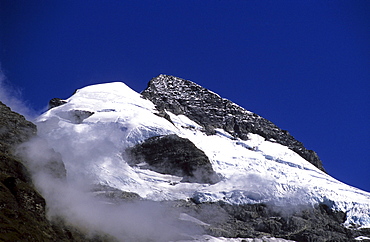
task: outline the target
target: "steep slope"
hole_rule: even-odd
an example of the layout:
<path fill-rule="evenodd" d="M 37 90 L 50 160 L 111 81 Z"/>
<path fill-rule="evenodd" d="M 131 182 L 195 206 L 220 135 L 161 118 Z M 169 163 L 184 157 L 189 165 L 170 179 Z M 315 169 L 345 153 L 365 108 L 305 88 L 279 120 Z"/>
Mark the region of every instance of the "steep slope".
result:
<path fill-rule="evenodd" d="M 315 153 L 307 150 L 287 132 L 280 129 L 270 122 L 191 82 L 175 77 L 160 75 L 149 83 L 148 88 L 140 95 L 122 83 L 116 82 L 85 87 L 66 100 L 53 101 L 52 108 L 38 118 L 37 123 L 40 136 L 62 155 L 67 172 L 67 180 L 74 184 L 98 184 L 102 187 L 137 194 L 141 199 L 166 203 L 183 211 L 206 230 L 210 235 L 230 237 L 253 237 L 272 236 L 301 241 L 348 241 L 367 232 L 348 228 L 370 227 L 370 194 L 337 181 L 324 172 L 320 161 Z M 192 159 L 178 158 L 191 155 Z"/>
<path fill-rule="evenodd" d="M 148 163 L 148 167 L 140 167 L 145 168 L 164 174 L 169 174 L 177 176 L 184 177 L 181 181 L 184 182 L 189 182 L 208 183 L 213 184 L 219 181 L 217 174 L 213 171 L 212 166 L 208 158 L 203 151 L 199 149 L 189 140 L 178 136 L 174 134 L 170 135 L 162 136 L 157 136 L 147 139 L 142 143 L 126 150 L 126 154 L 128 154 L 128 163 L 134 165 L 144 162 Z"/>
<path fill-rule="evenodd" d="M 28 168 L 24 165 L 26 161 L 15 155 L 17 146 L 32 139 L 36 138 L 36 126 L 17 113 L 11 111 L 11 109 L 0 102 L 0 241 L 90 241 L 88 237 L 79 232 L 73 227 L 67 226 L 60 221 L 51 222 L 47 219 L 46 212 L 46 204 L 45 200 L 36 189 L 32 181 L 31 175 Z M 49 166 L 43 167 L 39 166 L 38 169 L 45 169 L 60 178 L 64 175 L 63 170 L 64 168 L 58 160 L 47 162 Z M 58 170 L 58 173 L 52 172 L 54 168 Z M 54 151 L 47 150 L 51 153 Z"/>
<path fill-rule="evenodd" d="M 176 115 L 184 115 L 201 125 L 208 134 L 215 134 L 215 129 L 219 128 L 224 130 L 233 136 L 247 141 L 249 133 L 257 134 L 263 137 L 267 140 L 271 140 L 288 147 L 323 171 L 325 171 L 319 158 L 315 152 L 311 150 L 307 150 L 302 143 L 298 141 L 285 130 L 282 130 L 271 122 L 254 113 L 250 112 L 230 101 L 221 97 L 217 94 L 206 89 L 190 81 L 175 77 L 166 75 L 160 75 L 149 82 L 148 86 L 141 94 L 155 104 L 158 109 L 162 111 L 167 110 Z"/>

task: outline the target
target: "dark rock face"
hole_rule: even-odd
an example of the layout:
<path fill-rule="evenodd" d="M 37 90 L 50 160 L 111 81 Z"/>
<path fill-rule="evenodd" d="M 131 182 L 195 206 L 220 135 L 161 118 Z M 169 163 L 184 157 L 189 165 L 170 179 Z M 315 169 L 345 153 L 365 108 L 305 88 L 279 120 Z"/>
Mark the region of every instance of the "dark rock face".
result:
<path fill-rule="evenodd" d="M 35 188 L 32 182 L 31 176 L 23 161 L 19 157 L 14 155 L 14 147 L 35 137 L 36 133 L 36 126 L 0 102 L 0 203 L 0 241 L 102 241 L 98 238 L 92 239 L 84 235 L 76 229 L 67 225 L 62 221 L 57 221 L 51 222 L 46 217 L 46 204 L 44 199 Z M 57 156 L 55 161 L 44 163 L 47 167 L 42 169 L 55 169 L 65 171 L 64 167 L 57 167 L 64 163 L 57 162 Z M 61 178 L 66 175 L 58 173 Z M 48 151 L 53 152 L 57 155 L 53 150 Z"/>
<path fill-rule="evenodd" d="M 298 141 L 285 130 L 281 130 L 276 125 L 254 113 L 250 112 L 230 101 L 190 81 L 175 77 L 166 75 L 160 75 L 149 82 L 148 87 L 140 94 L 155 104 L 158 110 L 163 111 L 167 110 L 177 115 L 182 114 L 197 122 L 200 125 L 204 127 L 204 131 L 208 134 L 215 134 L 214 128 L 219 128 L 223 129 L 231 134 L 235 137 L 247 140 L 247 133 L 254 133 L 260 135 L 268 140 L 272 140 L 286 146 L 320 169 L 325 171 L 319 158 L 315 152 L 311 150 L 307 150 L 302 143 Z"/>
<path fill-rule="evenodd" d="M 59 116 L 64 119 L 66 119 L 72 122 L 73 123 L 78 124 L 82 123 L 83 120 L 89 117 L 95 113 L 93 112 L 82 110 L 73 110 L 66 112 L 62 112 L 58 113 L 58 117 Z"/>
<path fill-rule="evenodd" d="M 210 225 L 203 227 L 207 233 L 216 237 L 238 238 L 259 238 L 263 236 L 281 238 L 300 242 L 317 241 L 333 241 L 340 242 L 355 241 L 354 239 L 359 236 L 368 236 L 370 232 L 348 229 L 340 225 L 345 221 L 346 217 L 345 213 L 333 211 L 324 204 L 320 204 L 315 207 L 305 207 L 292 209 L 287 207 L 283 208 L 279 208 L 264 204 L 254 204 L 232 205 L 221 202 L 215 203 L 205 203 L 197 204 L 187 201 L 176 201 L 173 206 L 183 209 L 184 212 Z"/>
<path fill-rule="evenodd" d="M 25 151 L 30 147 L 24 146 L 19 147 L 19 145 L 37 137 L 36 135 L 37 131 L 36 125 L 28 121 L 21 115 L 12 111 L 9 107 L 0 102 L 0 152 L 6 155 L 11 156 L 15 155 L 19 158 L 25 158 L 21 153 L 23 153 L 22 150 Z M 35 169 L 41 169 L 48 170 L 52 174 L 59 178 L 64 178 L 66 175 L 66 171 L 60 155 L 50 148 L 47 148 L 47 143 L 39 138 L 40 147 L 44 147 L 43 152 L 48 152 L 48 160 L 44 161 L 42 167 L 38 167 Z M 28 162 L 24 159 L 23 159 L 23 164 Z"/>
<path fill-rule="evenodd" d="M 174 135 L 160 136 L 153 137 L 134 147 L 126 150 L 126 154 L 128 154 L 131 165 L 134 165 L 145 161 L 149 166 L 147 168 L 163 174 L 169 174 L 184 177 L 182 181 L 204 183 L 215 183 L 219 181 L 217 174 L 213 171 L 212 166 L 207 156 L 189 140 L 173 134 Z"/>
<path fill-rule="evenodd" d="M 59 98 L 54 98 L 49 101 L 48 109 L 51 109 L 55 107 L 60 106 L 66 103 L 67 102 Z"/>
<path fill-rule="evenodd" d="M 17 113 L 10 111 L 12 110 L 1 102 L 0 101 L 0 151 L 4 153 L 9 153 L 10 147 L 21 143 L 27 140 L 31 137 L 35 135 L 37 131 L 36 126 L 32 123 L 28 121 L 22 116 Z"/>

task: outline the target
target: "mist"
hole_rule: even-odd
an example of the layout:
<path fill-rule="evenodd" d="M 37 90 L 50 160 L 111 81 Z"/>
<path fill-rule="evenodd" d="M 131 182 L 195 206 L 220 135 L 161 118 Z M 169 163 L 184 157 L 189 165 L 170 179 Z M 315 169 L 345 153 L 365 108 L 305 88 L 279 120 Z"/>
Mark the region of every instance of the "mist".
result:
<path fill-rule="evenodd" d="M 233 184 L 237 184 L 243 190 L 238 190 L 227 193 L 225 195 L 226 200 L 230 198 L 236 199 L 235 197 L 239 196 L 241 200 L 249 200 L 249 204 L 265 204 L 271 210 L 278 213 L 280 216 L 287 217 L 291 216 L 295 213 L 312 208 L 314 203 L 309 197 L 306 190 L 292 186 L 292 187 L 285 186 L 281 187 L 282 185 L 275 182 L 267 173 L 262 175 L 250 173 L 240 176 L 231 177 L 230 180 Z M 246 201 L 240 201 L 241 205 Z M 282 191 L 279 196 L 279 191 Z"/>
<path fill-rule="evenodd" d="M 32 120 L 37 116 L 36 111 L 33 110 L 26 102 L 22 100 L 22 91 L 18 88 L 17 88 L 12 85 L 11 85 L 6 76 L 1 68 L 1 63 L 0 66 L 0 101 L 12 109 L 12 111 L 16 112 L 25 116 L 28 120 Z"/>
<path fill-rule="evenodd" d="M 17 147 L 15 154 L 22 158 L 31 173 L 34 184 L 46 201 L 48 219 L 57 221 L 61 219 L 90 236 L 101 235 L 108 235 L 119 241 L 171 241 L 185 239 L 191 239 L 193 235 L 200 235 L 203 229 L 195 224 L 181 219 L 181 211 L 167 204 L 140 199 L 133 201 L 112 201 L 107 198 L 102 197 L 93 192 L 93 185 L 96 181 L 89 171 L 84 172 L 87 162 L 106 162 L 108 156 L 112 156 L 113 148 L 121 143 L 119 134 L 114 135 L 114 130 L 110 128 L 111 134 L 108 139 L 103 133 L 109 132 L 109 128 L 91 134 L 90 138 L 77 141 L 79 137 L 75 134 L 64 134 L 56 143 L 52 144 L 39 134 L 48 132 L 53 128 L 48 122 L 48 126 L 38 125 L 39 135 Z M 22 100 L 22 92 L 11 85 L 0 67 L 0 100 L 14 111 L 23 115 L 29 120 L 34 120 L 38 114 Z M 125 163 L 120 156 L 111 161 L 115 165 L 119 163 Z M 52 148 L 53 145 L 57 147 L 64 155 Z M 68 164 L 64 163 L 63 159 L 68 159 Z M 97 137 L 104 135 L 103 140 Z M 77 147 L 75 142 L 79 143 Z"/>
<path fill-rule="evenodd" d="M 197 211 L 172 204 L 168 202 L 156 202 L 143 199 L 126 200 L 108 199 L 105 195 L 101 196 L 102 190 L 94 192 L 94 184 L 101 183 L 106 186 L 110 186 L 109 180 L 119 179 L 119 184 L 130 183 L 128 187 L 136 185 L 128 180 L 135 179 L 136 173 L 130 173 L 131 169 L 120 152 L 124 150 L 132 143 L 126 139 L 130 136 L 130 128 L 116 122 L 80 124 L 71 123 L 69 119 L 54 116 L 45 121 L 37 120 L 38 136 L 18 147 L 18 154 L 24 158 L 33 175 L 33 179 L 40 192 L 46 200 L 47 206 L 47 214 L 50 220 L 61 218 L 92 236 L 96 234 L 107 234 L 114 237 L 119 241 L 174 241 L 193 238 L 204 233 L 203 229 L 206 225 L 201 222 L 219 224 L 227 221 L 228 214 L 215 206 L 202 206 L 202 209 Z M 276 189 L 273 179 L 269 180 L 267 175 L 250 174 L 230 178 L 232 183 L 236 184 L 243 189 L 241 196 L 251 198 L 252 202 L 267 203 L 269 207 L 286 216 L 300 209 L 304 210 L 305 206 L 292 206 L 296 204 L 305 204 L 303 191 L 291 191 L 290 196 L 279 199 L 272 197 Z M 224 194 L 231 197 L 239 194 L 231 190 L 230 195 Z M 185 213 L 203 221 L 197 220 L 186 217 Z M 109 176 L 105 184 L 103 178 Z M 119 189 L 125 191 L 125 186 Z"/>
<path fill-rule="evenodd" d="M 114 237 L 119 241 L 174 241 L 184 239 L 190 239 L 195 235 L 202 234 L 202 228 L 194 223 L 181 219 L 182 215 L 182 211 L 166 203 L 157 202 L 140 199 L 128 201 L 122 200 L 112 200 L 93 192 L 94 177 L 84 176 L 83 172 L 69 177 L 67 168 L 67 175 L 63 178 L 64 166 L 61 155 L 53 150 L 42 137 L 35 137 L 29 141 L 20 145 L 17 150 L 17 155 L 24 159 L 32 174 L 33 180 L 36 186 L 45 199 L 47 206 L 47 215 L 50 220 L 56 220 L 61 218 L 70 224 L 75 226 L 90 236 L 107 234 Z M 106 153 L 111 154 L 108 148 L 111 143 L 108 141 L 103 141 L 107 144 L 97 149 L 91 146 L 89 150 L 95 150 L 97 151 L 89 156 L 104 160 L 104 155 L 99 155 L 99 152 L 104 152 L 104 148 L 107 148 Z M 83 162 L 78 165 L 78 160 L 82 157 L 68 157 L 68 159 L 74 159 L 77 164 L 73 169 L 83 169 Z M 71 144 L 67 144 L 61 139 L 58 146 L 66 148 Z M 72 179 L 73 176 L 81 176 L 77 179 Z M 86 155 L 85 151 L 80 152 Z M 88 146 L 89 142 L 85 141 Z"/>
<path fill-rule="evenodd" d="M 193 235 L 202 234 L 202 228 L 181 218 L 182 211 L 168 204 L 140 199 L 129 201 L 122 200 L 116 201 L 100 196 L 93 191 L 96 180 L 86 168 L 88 163 L 100 164 L 107 162 L 124 169 L 126 162 L 120 157 L 113 154 L 117 147 L 123 148 L 120 135 L 115 133 L 115 127 L 107 128 L 101 130 L 97 129 L 88 138 L 79 136 L 78 132 L 69 134 L 65 132 L 54 144 L 41 135 L 51 131 L 59 121 L 55 120 L 46 124 L 38 123 L 38 136 L 18 146 L 15 151 L 15 155 L 22 158 L 31 173 L 33 181 L 37 189 L 46 201 L 48 220 L 61 220 L 76 227 L 90 236 L 99 235 L 109 235 L 120 241 L 171 241 L 185 239 L 191 239 Z M 28 120 L 35 120 L 38 114 L 22 100 L 22 91 L 11 85 L 0 66 L 0 101 L 9 107 L 15 112 L 22 114 Z M 70 161 L 65 164 L 64 160 Z"/>

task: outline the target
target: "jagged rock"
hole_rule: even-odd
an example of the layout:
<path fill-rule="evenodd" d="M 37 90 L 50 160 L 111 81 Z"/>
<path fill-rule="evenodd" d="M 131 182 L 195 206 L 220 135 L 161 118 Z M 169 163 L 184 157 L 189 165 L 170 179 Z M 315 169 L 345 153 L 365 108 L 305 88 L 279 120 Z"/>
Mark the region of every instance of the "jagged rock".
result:
<path fill-rule="evenodd" d="M 145 161 L 149 166 L 145 167 L 160 173 L 185 177 L 181 181 L 205 183 L 215 183 L 219 181 L 217 174 L 213 171 L 212 166 L 207 156 L 189 140 L 178 136 L 174 134 L 170 135 L 152 137 L 130 149 L 126 150 L 126 152 L 129 156 L 129 163 L 132 165 L 138 164 Z"/>
<path fill-rule="evenodd" d="M 48 109 L 52 109 L 52 108 L 60 106 L 68 102 L 66 102 L 66 101 L 59 98 L 54 98 L 49 101 Z"/>
<path fill-rule="evenodd" d="M 73 110 L 66 112 L 62 112 L 58 113 L 58 117 L 59 116 L 64 119 L 66 119 L 72 122 L 73 123 L 78 124 L 82 123 L 83 120 L 89 117 L 95 113 L 93 112 L 82 110 Z"/>
<path fill-rule="evenodd" d="M 268 140 L 272 140 L 288 147 L 321 170 L 325 171 L 319 158 L 314 151 L 308 150 L 287 131 L 279 128 L 271 122 L 254 113 L 250 112 L 230 101 L 221 97 L 217 94 L 190 81 L 167 75 L 160 75 L 154 78 L 148 83 L 148 87 L 141 93 L 143 97 L 147 98 L 155 104 L 158 110 L 163 111 L 167 110 L 177 115 L 182 114 L 197 122 L 199 125 L 203 126 L 206 133 L 212 135 L 215 128 L 221 128 L 238 138 L 246 140 L 248 133 L 254 133 L 260 135 Z"/>
<path fill-rule="evenodd" d="M 37 130 L 36 125 L 28 121 L 21 115 L 10 110 L 11 109 L 1 102 L 0 103 L 0 141 L 3 147 L 3 152 L 9 150 L 9 146 L 13 146 L 14 145 L 19 144 L 27 140 L 32 136 L 36 135 Z"/>
<path fill-rule="evenodd" d="M 173 124 L 173 122 L 170 117 L 170 115 L 163 110 L 159 110 L 159 112 L 157 113 L 153 113 L 156 115 L 162 118 L 164 118 Z"/>
<path fill-rule="evenodd" d="M 42 164 L 42 167 L 35 167 L 35 170 L 43 169 L 54 175 L 55 177 L 62 178 L 66 176 L 66 171 L 60 155 L 46 145 L 48 144 L 36 136 L 37 130 L 36 125 L 28 121 L 21 115 L 10 110 L 11 109 L 4 104 L 0 102 L 0 152 L 6 155 L 17 158 L 23 158 L 23 162 L 27 164 L 27 159 L 35 159 L 35 157 L 40 158 L 37 154 L 48 154 L 43 156 L 44 161 L 40 161 L 37 163 Z M 33 139 L 32 145 L 36 145 L 35 139 L 37 139 L 37 149 L 32 157 L 25 157 L 26 150 L 31 147 L 28 145 L 23 145 L 32 139 Z M 21 174 L 18 169 L 16 173 Z M 8 166 L 9 170 L 12 166 Z M 12 175 L 16 175 L 13 171 Z"/>
<path fill-rule="evenodd" d="M 205 223 L 204 230 L 209 234 L 216 237 L 237 238 L 261 238 L 265 236 L 279 238 L 301 242 L 312 241 L 336 241 L 340 242 L 351 241 L 355 241 L 355 238 L 361 236 L 369 236 L 369 231 L 354 230 L 346 228 L 342 225 L 346 218 L 345 213 L 331 210 L 326 204 L 319 204 L 315 207 L 293 207 L 283 208 L 265 204 L 253 204 L 233 205 L 222 202 L 212 203 L 203 203 L 197 204 L 190 201 L 176 201 L 174 202 L 167 202 L 180 209 L 185 213 L 200 220 Z"/>

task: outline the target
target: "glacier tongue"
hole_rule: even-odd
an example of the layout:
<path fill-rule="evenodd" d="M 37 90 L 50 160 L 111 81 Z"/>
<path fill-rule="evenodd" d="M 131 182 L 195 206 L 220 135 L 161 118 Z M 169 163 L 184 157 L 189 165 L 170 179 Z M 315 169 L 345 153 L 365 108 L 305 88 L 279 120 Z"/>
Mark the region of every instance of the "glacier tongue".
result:
<path fill-rule="evenodd" d="M 62 155 L 67 171 L 67 177 L 70 182 L 85 182 L 105 185 L 125 191 L 137 193 L 144 198 L 157 201 L 183 199 L 192 199 L 198 203 L 221 201 L 232 204 L 257 203 L 270 203 L 278 206 L 291 205 L 313 205 L 319 203 L 325 203 L 330 207 L 347 213 L 347 226 L 353 224 L 364 227 L 370 227 L 370 194 L 340 182 L 320 170 L 284 145 L 279 144 L 255 134 L 249 133 L 247 141 L 236 137 L 221 129 L 216 129 L 214 135 L 207 135 L 201 126 L 183 115 L 176 115 L 167 111 L 171 121 L 158 115 L 158 111 L 153 103 L 120 82 L 116 82 L 85 87 L 79 90 L 62 105 L 49 110 L 37 119 L 39 135 L 47 140 L 52 147 Z M 181 177 L 162 174 L 135 166 L 129 166 L 125 160 L 124 150 L 151 137 L 170 134 L 176 134 L 191 141 L 208 156 L 214 170 L 221 177 L 221 181 L 213 185 L 181 182 Z"/>

